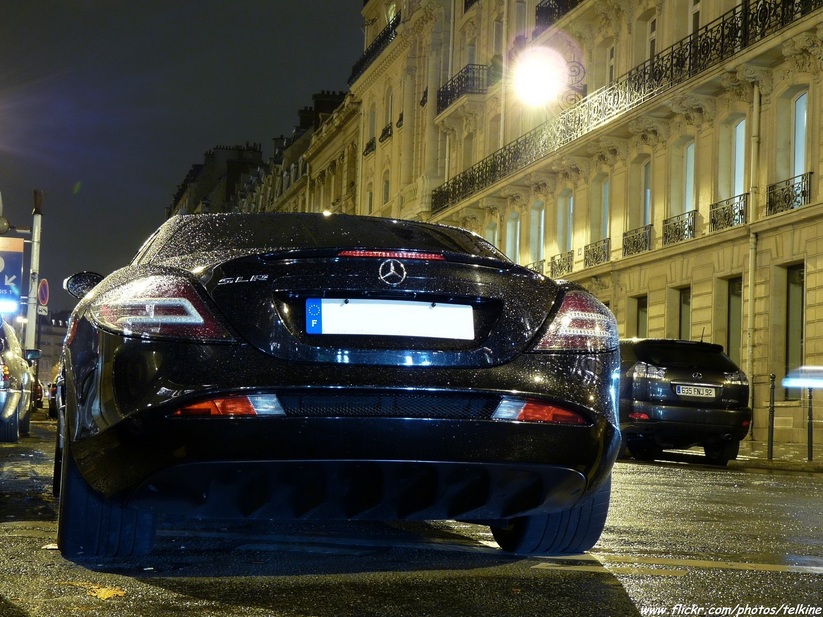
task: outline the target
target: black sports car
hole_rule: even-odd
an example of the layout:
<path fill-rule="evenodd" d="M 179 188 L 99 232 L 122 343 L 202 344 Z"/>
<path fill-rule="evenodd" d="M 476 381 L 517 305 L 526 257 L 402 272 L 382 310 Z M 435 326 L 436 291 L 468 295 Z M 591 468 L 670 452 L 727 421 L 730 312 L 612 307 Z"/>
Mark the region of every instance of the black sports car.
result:
<path fill-rule="evenodd" d="M 383 218 L 313 214 L 219 214 L 175 216 L 159 228 L 128 266 L 105 278 L 86 272 L 67 278 L 66 289 L 81 299 L 72 316 L 64 352 L 65 392 L 61 419 L 58 542 L 64 556 L 116 556 L 150 551 L 157 524 L 164 516 L 230 519 L 455 519 L 489 524 L 501 548 L 519 552 L 570 553 L 590 549 L 600 536 L 608 510 L 611 470 L 621 442 L 617 420 L 618 338 L 615 320 L 607 308 L 585 290 L 517 266 L 479 236 L 459 228 Z"/>

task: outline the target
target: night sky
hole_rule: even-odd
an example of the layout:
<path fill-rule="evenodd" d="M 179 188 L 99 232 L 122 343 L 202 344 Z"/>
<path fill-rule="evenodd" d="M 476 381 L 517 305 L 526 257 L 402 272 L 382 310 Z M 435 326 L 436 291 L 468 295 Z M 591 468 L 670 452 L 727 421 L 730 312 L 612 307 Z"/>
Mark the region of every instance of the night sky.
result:
<path fill-rule="evenodd" d="M 312 105 L 311 94 L 325 90 L 347 90 L 347 79 L 363 48 L 360 0 L 2 0 L 0 7 L 0 188 L 4 216 L 16 227 L 31 227 L 32 190 L 44 190 L 40 276 L 50 281 L 52 311 L 71 308 L 75 301 L 61 289 L 62 280 L 74 271 L 91 270 L 106 274 L 127 263 L 150 233 L 163 222 L 173 194 L 192 165 L 203 161 L 203 153 L 215 146 L 261 143 L 265 159 L 271 154 L 273 137 L 292 134 L 299 109 Z"/>

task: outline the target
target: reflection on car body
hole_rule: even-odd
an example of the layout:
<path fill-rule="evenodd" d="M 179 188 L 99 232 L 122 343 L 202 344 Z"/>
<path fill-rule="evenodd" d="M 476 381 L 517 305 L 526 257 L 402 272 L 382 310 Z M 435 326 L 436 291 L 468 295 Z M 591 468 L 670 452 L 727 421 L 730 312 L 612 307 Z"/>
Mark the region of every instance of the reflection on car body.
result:
<path fill-rule="evenodd" d="M 620 421 L 625 447 L 637 459 L 654 459 L 665 449 L 683 449 L 701 445 L 710 463 L 724 465 L 738 455 L 740 440 L 747 435 L 752 413 L 748 405 L 749 387 L 747 377 L 724 352 L 720 345 L 701 342 L 669 339 L 629 339 L 620 341 L 621 360 Z"/>
<path fill-rule="evenodd" d="M 129 555 L 150 551 L 156 523 L 164 517 L 259 519 L 458 519 L 488 524 L 503 549 L 520 552 L 566 553 L 587 550 L 599 539 L 608 510 L 611 468 L 620 444 L 615 391 L 619 356 L 616 324 L 609 310 L 585 290 L 517 266 L 479 236 L 458 228 L 380 218 L 311 214 L 222 214 L 172 217 L 151 237 L 129 265 L 105 278 L 88 273 L 67 279 L 66 288 L 82 299 L 72 315 L 64 355 L 64 407 L 61 422 L 58 543 L 64 555 Z"/>
<path fill-rule="evenodd" d="M 33 394 L 35 381 L 31 363 L 40 357 L 39 350 L 23 350 L 12 327 L 4 319 L 0 319 L 0 389 L 0 442 L 17 442 L 20 434 L 27 435 L 29 431 L 32 408 L 34 404 Z"/>

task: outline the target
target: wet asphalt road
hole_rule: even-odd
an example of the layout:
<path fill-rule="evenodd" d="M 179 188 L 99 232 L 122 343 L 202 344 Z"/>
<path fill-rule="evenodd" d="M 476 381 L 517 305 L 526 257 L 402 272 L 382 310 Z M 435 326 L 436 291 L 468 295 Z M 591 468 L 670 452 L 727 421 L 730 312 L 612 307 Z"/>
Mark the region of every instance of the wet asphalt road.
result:
<path fill-rule="evenodd" d="M 164 526 L 153 554 L 139 560 L 107 563 L 66 561 L 56 549 L 56 508 L 50 491 L 54 426 L 51 421 L 34 422 L 31 436 L 16 444 L 0 444 L 0 617 L 81 615 L 98 616 L 264 616 L 449 617 L 683 615 L 823 615 L 823 474 L 751 472 L 672 463 L 619 463 L 614 472 L 612 507 L 604 535 L 591 554 L 561 559 L 520 558 L 500 553 L 484 527 L 451 523 L 421 524 L 318 524 Z"/>

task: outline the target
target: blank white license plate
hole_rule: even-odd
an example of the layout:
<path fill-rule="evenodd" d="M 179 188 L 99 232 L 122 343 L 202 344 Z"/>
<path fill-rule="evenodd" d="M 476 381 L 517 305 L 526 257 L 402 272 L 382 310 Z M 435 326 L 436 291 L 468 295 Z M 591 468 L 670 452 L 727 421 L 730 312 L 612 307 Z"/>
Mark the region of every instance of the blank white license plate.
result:
<path fill-rule="evenodd" d="M 712 398 L 716 397 L 716 389 L 713 387 L 700 386 L 684 385 L 677 385 L 675 388 L 676 394 L 684 396 L 690 396 Z"/>
<path fill-rule="evenodd" d="M 468 340 L 475 339 L 472 307 L 468 305 L 446 304 L 426 302 L 359 299 L 333 299 L 307 298 L 306 303 L 306 330 L 308 334 L 374 335 L 387 336 L 406 336 Z"/>

